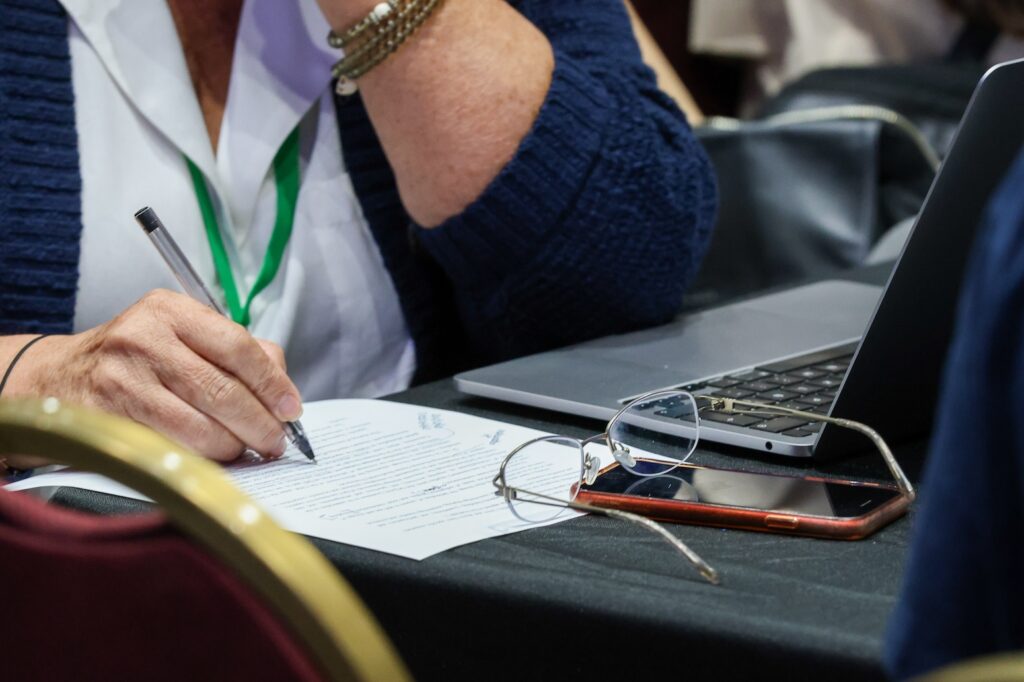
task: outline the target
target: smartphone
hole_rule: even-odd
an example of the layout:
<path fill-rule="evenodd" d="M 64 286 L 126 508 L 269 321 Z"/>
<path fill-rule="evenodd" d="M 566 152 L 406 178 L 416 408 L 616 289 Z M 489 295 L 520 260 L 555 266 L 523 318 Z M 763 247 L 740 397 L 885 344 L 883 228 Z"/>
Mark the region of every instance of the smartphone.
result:
<path fill-rule="evenodd" d="M 811 477 L 796 477 L 735 471 L 683 464 L 665 474 L 641 477 L 615 464 L 602 470 L 592 484 L 580 486 L 576 500 L 593 505 L 637 513 L 656 520 L 835 539 L 854 540 L 864 538 L 906 512 L 910 502 L 895 486 Z M 664 468 L 664 464 L 639 459 L 636 468 L 640 471 L 656 472 Z"/>

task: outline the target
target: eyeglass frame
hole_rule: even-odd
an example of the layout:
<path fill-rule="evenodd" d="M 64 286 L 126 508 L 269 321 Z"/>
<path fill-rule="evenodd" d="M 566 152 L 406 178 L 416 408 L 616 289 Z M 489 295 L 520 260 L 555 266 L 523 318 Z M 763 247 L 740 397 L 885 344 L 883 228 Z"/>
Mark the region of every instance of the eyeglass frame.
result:
<path fill-rule="evenodd" d="M 600 514 L 637 524 L 658 535 L 689 561 L 708 582 L 717 586 L 721 581 L 719 573 L 684 542 L 672 534 L 661 524 L 649 518 L 629 512 L 558 498 L 509 485 L 505 479 L 507 466 L 514 456 L 526 448 L 538 443 L 557 439 L 576 442 L 582 457 L 580 478 L 576 485 L 593 482 L 599 473 L 592 453 L 587 451 L 587 446 L 605 440 L 614 459 L 621 466 L 625 466 L 620 453 L 614 447 L 614 442 L 610 435 L 612 425 L 626 412 L 636 405 L 648 402 L 657 396 L 683 395 L 690 399 L 694 407 L 694 442 L 686 456 L 678 462 L 683 463 L 695 452 L 699 437 L 700 422 L 697 401 L 689 391 L 662 389 L 638 397 L 626 404 L 607 422 L 604 432 L 582 439 L 568 436 L 548 435 L 528 440 L 515 448 L 503 459 L 498 472 L 492 480 L 496 495 L 502 497 L 516 516 L 512 502 L 518 499 L 517 492 L 539 499 L 520 499 L 526 502 Z"/>
<path fill-rule="evenodd" d="M 581 439 L 567 436 L 549 435 L 531 439 L 513 449 L 502 461 L 497 475 L 492 480 L 497 495 L 503 498 L 515 514 L 511 501 L 518 499 L 517 492 L 541 499 L 520 499 L 528 503 L 543 504 L 599 514 L 636 523 L 659 535 L 695 566 L 705 579 L 716 585 L 721 583 L 719 573 L 683 542 L 670 533 L 660 524 L 646 517 L 624 511 L 558 498 L 508 485 L 505 474 L 508 463 L 523 449 L 540 442 L 556 439 L 576 441 L 581 454 L 581 476 L 576 485 L 592 484 L 598 474 L 591 453 L 587 452 L 587 446 L 605 440 L 613 456 L 620 466 L 625 466 L 614 447 L 610 434 L 612 425 L 628 410 L 661 395 L 685 395 L 691 399 L 695 407 L 694 424 L 694 443 L 686 456 L 678 461 L 673 468 L 685 463 L 695 451 L 699 442 L 700 412 L 709 409 L 718 412 L 756 416 L 770 416 L 787 415 L 853 430 L 867 437 L 882 456 L 899 492 L 911 503 L 916 497 L 916 491 L 898 463 L 888 445 L 879 433 L 870 426 L 853 420 L 739 399 L 703 394 L 696 395 L 684 390 L 661 389 L 639 396 L 622 407 L 608 422 L 603 433 Z M 705 400 L 708 404 L 702 408 L 699 400 Z M 657 475 L 670 473 L 670 469 Z"/>

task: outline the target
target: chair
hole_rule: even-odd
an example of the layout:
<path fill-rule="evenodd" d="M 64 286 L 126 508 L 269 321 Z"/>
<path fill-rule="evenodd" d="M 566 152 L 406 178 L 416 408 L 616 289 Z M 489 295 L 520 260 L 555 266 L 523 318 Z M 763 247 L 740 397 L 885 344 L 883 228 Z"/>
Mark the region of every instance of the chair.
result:
<path fill-rule="evenodd" d="M 917 682 L 1024 682 L 1024 653 L 1020 652 L 986 656 L 957 663 L 938 670 L 917 679 Z"/>
<path fill-rule="evenodd" d="M 0 675 L 4 680 L 220 679 L 271 680 L 406 680 L 409 676 L 380 627 L 339 573 L 302 537 L 285 532 L 230 482 L 220 469 L 143 426 L 113 416 L 62 405 L 55 398 L 42 401 L 0 401 L 0 454 L 38 455 L 97 472 L 130 486 L 152 499 L 162 511 L 125 517 L 97 517 L 51 507 L 30 496 L 0 490 L 0 571 L 3 662 Z"/>

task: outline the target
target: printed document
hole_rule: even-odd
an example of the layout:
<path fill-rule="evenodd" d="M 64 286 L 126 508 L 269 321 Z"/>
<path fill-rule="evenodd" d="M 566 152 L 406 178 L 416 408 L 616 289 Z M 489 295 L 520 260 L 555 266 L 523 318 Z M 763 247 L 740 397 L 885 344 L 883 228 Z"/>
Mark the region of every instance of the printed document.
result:
<path fill-rule="evenodd" d="M 419 560 L 462 544 L 576 517 L 568 510 L 545 524 L 528 524 L 514 516 L 491 483 L 503 458 L 518 445 L 543 434 L 534 430 L 482 418 L 432 408 L 375 400 L 333 400 L 306 404 L 302 420 L 317 456 L 317 463 L 310 462 L 292 447 L 281 460 L 268 462 L 251 460 L 227 466 L 229 475 L 285 528 L 300 533 Z M 140 494 L 101 476 L 67 469 L 31 477 L 8 486 L 12 490 L 67 486 L 144 499 Z"/>

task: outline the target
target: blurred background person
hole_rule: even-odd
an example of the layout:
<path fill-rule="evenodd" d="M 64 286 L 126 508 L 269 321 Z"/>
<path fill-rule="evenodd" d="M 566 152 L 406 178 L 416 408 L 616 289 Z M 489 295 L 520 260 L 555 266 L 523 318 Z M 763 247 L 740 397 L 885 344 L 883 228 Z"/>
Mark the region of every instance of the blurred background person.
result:
<path fill-rule="evenodd" d="M 814 0 L 690 0 L 669 5 L 654 0 L 635 0 L 637 8 L 705 113 L 717 116 L 751 112 L 761 100 L 774 94 L 786 84 L 815 69 L 830 67 L 919 62 L 971 57 L 979 52 L 988 64 L 1024 56 L 1024 2 L 1017 0 Z"/>

